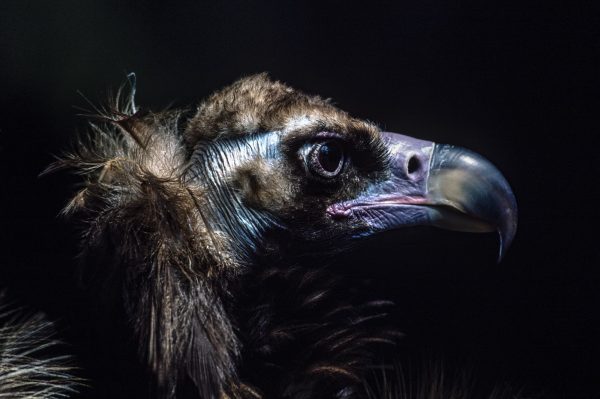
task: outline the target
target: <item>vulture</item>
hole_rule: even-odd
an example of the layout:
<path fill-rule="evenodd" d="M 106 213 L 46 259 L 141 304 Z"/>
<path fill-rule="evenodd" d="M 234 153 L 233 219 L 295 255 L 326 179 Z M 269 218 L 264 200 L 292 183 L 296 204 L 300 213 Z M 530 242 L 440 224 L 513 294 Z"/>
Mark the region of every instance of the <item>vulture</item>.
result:
<path fill-rule="evenodd" d="M 195 108 L 154 112 L 136 107 L 134 82 L 120 91 L 114 100 L 91 117 L 89 134 L 78 141 L 73 150 L 62 157 L 51 169 L 68 169 L 82 176 L 82 186 L 63 210 L 80 228 L 80 279 L 99 308 L 97 337 L 101 349 L 119 342 L 121 354 L 111 358 L 115 368 L 124 367 L 141 382 L 140 397 L 165 399 L 184 398 L 333 398 L 393 397 L 369 388 L 371 376 L 394 362 L 385 358 L 386 347 L 400 340 L 402 333 L 384 317 L 391 302 L 346 284 L 343 273 L 327 268 L 327 261 L 359 242 L 383 232 L 417 226 L 431 226 L 467 232 L 498 232 L 500 260 L 516 235 L 517 206 L 508 182 L 490 162 L 472 151 L 384 131 L 371 122 L 354 118 L 319 96 L 306 94 L 261 74 L 242 79 L 208 97 Z M 135 360 L 123 360 L 129 352 L 135 352 Z"/>

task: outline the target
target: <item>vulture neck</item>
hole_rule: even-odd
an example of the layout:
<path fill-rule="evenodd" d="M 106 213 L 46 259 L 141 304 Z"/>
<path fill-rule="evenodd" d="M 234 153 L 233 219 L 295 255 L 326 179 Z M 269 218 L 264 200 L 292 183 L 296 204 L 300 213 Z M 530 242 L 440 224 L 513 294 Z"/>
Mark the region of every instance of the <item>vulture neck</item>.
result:
<path fill-rule="evenodd" d="M 197 184 L 205 189 L 203 213 L 207 220 L 207 228 L 211 229 L 218 237 L 225 237 L 226 244 L 231 250 L 238 263 L 245 265 L 252 263 L 252 258 L 260 250 L 263 236 L 266 231 L 279 225 L 273 216 L 266 210 L 260 210 L 247 206 L 232 183 L 236 170 L 246 164 L 259 158 L 267 162 L 277 161 L 281 156 L 277 145 L 280 137 L 279 131 L 238 137 L 223 138 L 215 141 L 205 141 L 196 145 L 192 159 L 191 177 Z"/>

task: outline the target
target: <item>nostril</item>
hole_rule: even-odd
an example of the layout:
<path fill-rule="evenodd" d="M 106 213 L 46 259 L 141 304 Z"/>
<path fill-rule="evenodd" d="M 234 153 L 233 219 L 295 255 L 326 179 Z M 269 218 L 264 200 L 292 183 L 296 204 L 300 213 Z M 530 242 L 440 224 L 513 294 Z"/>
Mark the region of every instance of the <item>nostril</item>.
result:
<path fill-rule="evenodd" d="M 409 159 L 407 165 L 407 172 L 409 176 L 420 173 L 422 167 L 420 159 L 415 155 L 411 155 Z"/>

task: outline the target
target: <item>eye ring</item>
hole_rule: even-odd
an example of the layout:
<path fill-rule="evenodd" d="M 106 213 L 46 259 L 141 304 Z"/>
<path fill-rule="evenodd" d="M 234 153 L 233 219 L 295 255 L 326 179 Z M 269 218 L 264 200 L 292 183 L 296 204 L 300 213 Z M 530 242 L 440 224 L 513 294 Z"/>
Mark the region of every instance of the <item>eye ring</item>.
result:
<path fill-rule="evenodd" d="M 332 179 L 336 177 L 341 173 L 346 162 L 346 153 L 342 144 L 337 140 L 329 140 L 321 142 L 315 143 L 309 151 L 307 162 L 309 171 L 314 175 L 321 178 Z"/>

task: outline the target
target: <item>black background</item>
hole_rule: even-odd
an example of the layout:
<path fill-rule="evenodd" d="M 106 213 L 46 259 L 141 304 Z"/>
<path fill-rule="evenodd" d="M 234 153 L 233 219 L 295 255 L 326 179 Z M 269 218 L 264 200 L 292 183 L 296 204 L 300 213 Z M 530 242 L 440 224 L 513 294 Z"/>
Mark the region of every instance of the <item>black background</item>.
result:
<path fill-rule="evenodd" d="M 38 179 L 37 175 L 65 148 L 84 125 L 76 106 L 88 107 L 77 91 L 99 104 L 106 98 L 107 90 L 122 83 L 127 72 L 137 72 L 138 85 L 137 103 L 152 109 L 191 104 L 241 76 L 263 71 L 300 89 L 333 98 L 336 104 L 354 115 L 376 121 L 387 130 L 471 148 L 493 161 L 511 182 L 520 207 L 519 232 L 503 263 L 495 265 L 495 237 L 421 231 L 411 235 L 388 235 L 338 262 L 352 273 L 373 272 L 399 303 L 398 323 L 407 332 L 406 345 L 437 357 L 465 359 L 486 377 L 495 376 L 552 397 L 600 397 L 600 268 L 597 243 L 598 159 L 597 150 L 600 66 L 593 58 L 600 52 L 599 15 L 592 2 L 558 6 L 543 2 L 463 2 L 438 0 L 382 3 L 141 1 L 4 1 L 0 3 L 0 155 L 1 162 L 0 279 L 13 298 L 58 320 L 65 337 L 76 344 L 86 341 L 70 329 L 76 309 L 86 306 L 72 276 L 76 244 L 69 224 L 56 216 L 78 180 L 65 174 Z"/>

